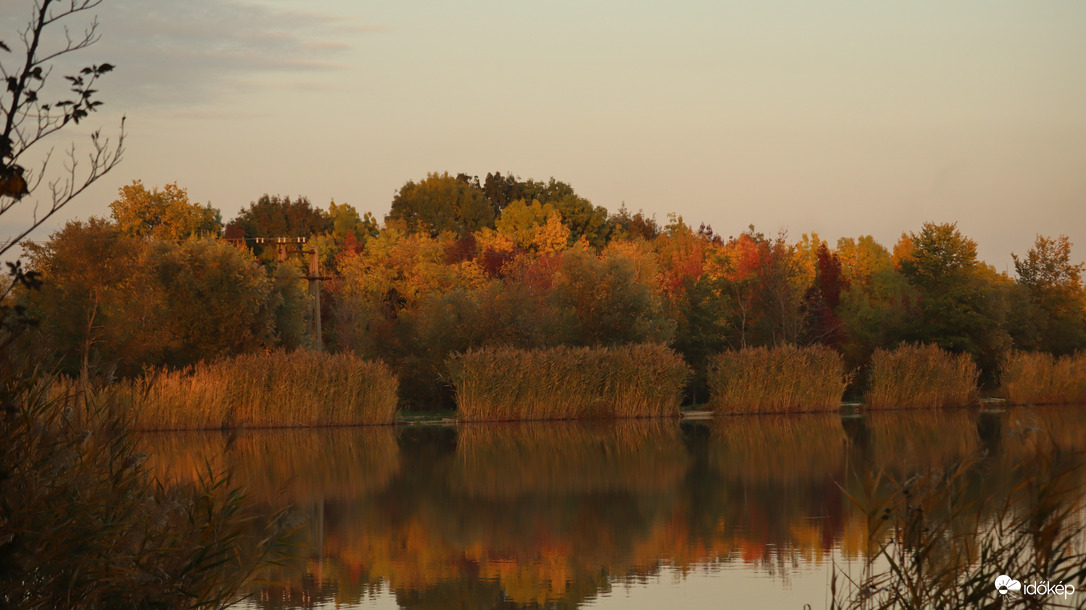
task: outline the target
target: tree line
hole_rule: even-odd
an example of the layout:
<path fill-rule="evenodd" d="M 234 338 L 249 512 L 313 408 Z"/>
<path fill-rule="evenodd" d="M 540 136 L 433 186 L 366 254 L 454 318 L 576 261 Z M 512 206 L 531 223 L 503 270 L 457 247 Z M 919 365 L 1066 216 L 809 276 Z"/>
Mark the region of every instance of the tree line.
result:
<path fill-rule="evenodd" d="M 767 235 L 752 228 L 726 238 L 704 224 L 695 228 L 672 214 L 664 223 L 624 208 L 609 213 L 553 178 L 544 182 L 493 172 L 484 178 L 436 173 L 402 185 L 382 222 L 346 203 L 319 208 L 306 199 L 263 195 L 225 224 L 217 208 L 193 202 L 177 184 L 148 190 L 139 180 L 121 189 L 108 217 L 71 221 L 42 243 L 24 245 L 30 266 L 46 282 L 41 290 L 24 290 L 14 297 L 41 321 L 34 335 L 23 339 L 22 352 L 53 359 L 68 374 L 133 375 L 152 366 L 180 367 L 202 360 L 277 346 L 314 348 L 305 330 L 311 315 L 301 258 L 280 256 L 256 237 L 301 237 L 320 254 L 322 285 L 323 349 L 352 352 L 387 362 L 400 374 L 406 402 L 420 407 L 448 403 L 442 368 L 448 354 L 480 346 L 614 345 L 637 342 L 659 342 L 675 348 L 697 372 L 689 399 L 703 401 L 706 359 L 726 349 L 789 344 L 823 344 L 838 350 L 859 374 L 876 348 L 907 342 L 929 343 L 974 357 L 988 383 L 995 383 L 1003 357 L 1012 349 L 1067 354 L 1086 347 L 1086 291 L 1067 236 L 1038 236 L 1029 252 L 1014 255 L 1014 278 L 977 259 L 976 243 L 950 224 L 926 223 L 888 248 L 868 236 L 842 238 L 832 244 L 811 233 L 791 241 L 786 234 Z"/>

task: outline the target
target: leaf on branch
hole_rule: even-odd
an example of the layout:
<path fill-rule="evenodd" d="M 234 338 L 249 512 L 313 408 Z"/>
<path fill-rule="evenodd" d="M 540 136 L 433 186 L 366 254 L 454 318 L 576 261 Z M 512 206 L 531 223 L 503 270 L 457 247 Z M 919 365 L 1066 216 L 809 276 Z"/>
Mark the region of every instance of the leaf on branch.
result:
<path fill-rule="evenodd" d="M 11 49 L 2 41 L 0 41 L 0 49 L 2 49 L 8 52 L 11 52 Z"/>
<path fill-rule="evenodd" d="M 7 90 L 12 92 L 16 90 L 18 86 L 18 80 L 14 77 L 7 77 Z"/>
<path fill-rule="evenodd" d="M 90 74 L 94 71 L 92 67 L 85 67 L 80 70 L 80 73 L 86 75 L 86 74 Z"/>
<path fill-rule="evenodd" d="M 108 63 L 105 63 L 98 66 L 97 65 L 96 74 L 104 74 L 109 72 L 113 70 L 114 66 Z"/>
<path fill-rule="evenodd" d="M 0 196 L 5 196 L 18 200 L 28 194 L 27 184 L 23 176 L 24 169 L 16 164 L 11 166 L 0 166 Z"/>
<path fill-rule="evenodd" d="M 43 80 L 43 73 L 42 68 L 39 66 L 33 69 L 29 74 L 30 77 L 39 80 Z"/>

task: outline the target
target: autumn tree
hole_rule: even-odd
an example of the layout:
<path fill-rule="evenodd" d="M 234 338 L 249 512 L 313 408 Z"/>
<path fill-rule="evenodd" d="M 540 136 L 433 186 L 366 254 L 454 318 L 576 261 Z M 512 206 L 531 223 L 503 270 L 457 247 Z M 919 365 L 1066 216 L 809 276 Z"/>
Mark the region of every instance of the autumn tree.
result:
<path fill-rule="evenodd" d="M 704 402 L 707 397 L 706 370 L 708 360 L 728 347 L 731 336 L 730 316 L 733 303 L 731 294 L 722 291 L 721 278 L 708 271 L 721 246 L 706 232 L 694 231 L 677 217 L 668 225 L 665 233 L 656 235 L 651 244 L 660 268 L 656 281 L 665 297 L 665 307 L 668 317 L 675 323 L 675 335 L 670 345 L 682 355 L 694 371 L 688 390 L 692 402 Z M 616 244 L 631 244 L 648 243 L 640 236 L 630 241 L 613 242 L 608 248 L 615 248 Z"/>
<path fill-rule="evenodd" d="M 394 224 L 387 227 L 376 237 L 367 241 L 363 250 L 357 254 L 345 253 L 340 262 L 341 279 L 333 296 L 335 300 L 333 337 L 338 347 L 356 352 L 370 358 L 379 358 L 395 368 L 401 379 L 401 396 L 408 402 L 420 404 L 440 399 L 442 390 L 438 378 L 439 368 L 447 354 L 444 350 L 457 348 L 465 344 L 457 335 L 460 325 L 451 323 L 445 315 L 447 308 L 437 302 L 457 290 L 470 291 L 484 282 L 484 273 L 472 260 L 462 260 L 448 264 L 448 252 L 454 241 L 452 234 L 447 233 L 434 237 L 426 232 L 411 232 Z"/>
<path fill-rule="evenodd" d="M 347 203 L 337 204 L 332 201 L 327 212 L 323 212 L 327 219 L 327 230 L 323 233 L 309 238 L 306 248 L 315 247 L 318 252 L 321 273 L 334 273 L 338 266 L 338 257 L 345 252 L 354 253 L 361 252 L 367 240 L 377 236 L 379 232 L 378 222 L 369 211 L 361 215 L 355 207 Z"/>
<path fill-rule="evenodd" d="M 154 330 L 153 309 L 140 295 L 139 266 L 143 247 L 139 241 L 125 236 L 108 220 L 93 217 L 87 221 L 70 221 L 43 243 L 28 243 L 25 247 L 31 269 L 43 275 L 44 283 L 41 289 L 26 295 L 41 326 L 40 340 L 46 348 L 59 356 L 61 370 L 72 375 L 88 375 L 104 366 L 120 366 L 123 371 L 155 350 L 155 341 L 147 335 Z"/>
<path fill-rule="evenodd" d="M 141 181 L 135 179 L 131 184 L 119 188 L 119 198 L 111 204 L 112 217 L 120 234 L 135 237 L 146 237 L 178 241 L 194 237 L 216 237 L 223 231 L 221 212 L 210 205 L 189 202 L 187 190 L 174 183 L 165 185 L 162 189 L 156 187 L 148 191 Z"/>
<path fill-rule="evenodd" d="M 609 217 L 608 222 L 611 226 L 611 236 L 615 239 L 633 239 L 652 240 L 660 234 L 661 230 L 656 220 L 645 215 L 642 209 L 632 215 L 623 203 L 617 212 Z"/>
<path fill-rule="evenodd" d="M 969 352 L 989 375 L 993 373 L 1004 351 L 1010 347 L 1010 338 L 1003 326 L 1006 315 L 1006 304 L 998 285 L 997 273 L 977 261 L 975 242 L 961 234 L 954 223 L 938 224 L 930 222 L 924 224 L 919 232 L 903 235 L 894 250 L 895 263 L 902 274 L 918 292 L 920 299 L 918 311 L 906 330 L 906 340 L 934 343 L 948 350 Z"/>
<path fill-rule="evenodd" d="M 853 370 L 868 362 L 875 348 L 896 345 L 905 337 L 905 328 L 918 313 L 919 295 L 895 266 L 889 251 L 870 235 L 857 238 L 845 237 L 838 240 L 835 254 L 841 266 L 841 280 L 846 286 L 840 294 L 840 302 L 835 311 L 843 326 L 844 339 L 840 346 L 848 367 Z"/>
<path fill-rule="evenodd" d="M 1085 264 L 1072 262 L 1070 239 L 1063 235 L 1055 239 L 1037 234 L 1034 246 L 1022 257 L 1012 254 L 1018 278 L 1017 283 L 1026 293 L 1026 304 L 1022 311 L 1018 312 L 1018 323 L 1013 326 L 1017 346 L 1025 349 L 1042 350 L 1058 354 L 1066 354 L 1086 347 L 1086 291 L 1083 286 L 1082 275 Z"/>
<path fill-rule="evenodd" d="M 566 318 L 566 343 L 592 346 L 647 342 L 666 343 L 673 338 L 675 324 L 664 315 L 662 303 L 651 278 L 640 277 L 635 263 L 618 250 L 608 250 L 601 257 L 585 247 L 575 247 L 560 256 L 558 269 L 554 276 L 551 301 Z"/>
<path fill-rule="evenodd" d="M 805 315 L 803 308 L 803 296 L 807 288 L 800 264 L 783 234 L 771 239 L 751 227 L 747 232 L 732 238 L 712 255 L 711 268 L 712 277 L 718 278 L 719 290 L 731 298 L 732 304 L 729 326 L 733 329 L 732 343 L 735 348 L 764 345 L 778 345 L 798 342 L 804 329 Z"/>
<path fill-rule="evenodd" d="M 435 237 L 443 231 L 450 231 L 459 237 L 486 227 L 493 227 L 497 213 L 478 185 L 467 180 L 451 176 L 447 172 L 442 174 L 431 173 L 421 182 L 409 181 L 396 193 L 386 220 L 403 220 L 410 231 L 423 231 Z"/>
<path fill-rule="evenodd" d="M 528 203 L 523 200 L 518 200 L 505 207 L 496 223 L 496 229 L 502 234 L 509 237 L 520 249 L 536 253 L 553 254 L 566 248 L 571 234 L 569 227 L 564 224 L 562 216 L 552 204 L 541 204 L 538 200 Z"/>
<path fill-rule="evenodd" d="M 843 237 L 837 241 L 835 252 L 841 264 L 842 279 L 850 286 L 863 287 L 869 285 L 873 276 L 882 271 L 893 269 L 894 265 L 890 252 L 870 235 L 865 235 L 857 238 Z"/>
<path fill-rule="evenodd" d="M 520 184 L 526 201 L 538 201 L 543 204 L 551 204 L 561 214 L 563 221 L 570 229 L 570 243 L 574 243 L 583 237 L 589 244 L 597 248 L 603 247 L 610 238 L 611 227 L 608 223 L 608 212 L 604 207 L 594 205 L 588 200 L 578 195 L 571 186 L 567 183 L 550 178 L 547 182 L 528 180 Z"/>
<path fill-rule="evenodd" d="M 206 358 L 230 355 L 278 344 L 297 346 L 305 340 L 305 317 L 309 302 L 296 274 L 286 267 L 273 269 L 271 277 L 249 252 L 216 239 L 149 240 L 124 235 L 113 223 L 98 217 L 85 222 L 73 220 L 43 243 L 26 244 L 31 267 L 45 279 L 43 289 L 24 295 L 41 321 L 39 339 L 43 347 L 59 356 L 59 368 L 66 373 L 88 375 L 96 373 L 134 374 L 151 365 L 188 365 Z"/>
<path fill-rule="evenodd" d="M 150 285 L 157 294 L 159 311 L 157 321 L 164 333 L 164 362 L 175 366 L 192 364 L 201 360 L 247 352 L 276 343 L 275 319 L 282 297 L 273 291 L 275 285 L 250 253 L 218 240 L 193 240 L 179 244 L 160 242 L 150 244 L 145 271 Z"/>
<path fill-rule="evenodd" d="M 482 184 L 483 193 L 494 207 L 495 211 L 500 213 L 508 205 L 514 201 L 526 199 L 524 184 L 512 174 L 503 175 L 499 172 L 487 173 L 485 180 Z"/>
<path fill-rule="evenodd" d="M 362 243 L 366 240 L 377 235 L 379 231 L 378 223 L 372 214 L 368 211 L 361 215 L 355 207 L 347 203 L 337 204 L 332 200 L 326 216 L 331 223 L 331 233 L 338 240 L 352 240 L 357 243 Z"/>
<path fill-rule="evenodd" d="M 291 198 L 265 194 L 245 208 L 227 225 L 226 232 L 227 237 L 237 238 L 268 237 L 307 237 L 324 233 L 332 228 L 333 222 L 318 208 L 312 205 L 306 197 Z"/>
<path fill-rule="evenodd" d="M 826 244 L 821 243 L 815 253 L 816 266 L 813 280 L 804 297 L 804 307 L 806 311 L 807 321 L 804 334 L 808 343 L 820 343 L 838 348 L 844 341 L 844 324 L 837 314 L 843 292 L 849 287 L 843 275 L 841 262 L 836 253 L 831 252 Z"/>

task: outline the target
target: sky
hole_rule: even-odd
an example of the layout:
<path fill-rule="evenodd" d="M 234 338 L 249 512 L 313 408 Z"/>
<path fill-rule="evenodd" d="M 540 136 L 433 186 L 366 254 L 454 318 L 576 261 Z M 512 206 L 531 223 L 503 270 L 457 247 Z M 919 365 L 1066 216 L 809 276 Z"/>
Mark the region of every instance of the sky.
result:
<path fill-rule="evenodd" d="M 563 180 L 598 206 L 642 210 L 662 223 L 674 212 L 690 224 L 709 223 L 719 235 L 736 235 L 751 225 L 768 234 L 787 231 L 791 240 L 813 231 L 832 243 L 842 236 L 872 235 L 890 249 L 903 231 L 918 231 L 925 221 L 955 222 L 996 270 L 1014 272 L 1010 254 L 1028 251 L 1036 234 L 1070 236 L 1076 261 L 1086 259 L 1086 4 L 1080 0 L 978 0 L 890 2 L 775 0 L 570 1 L 296 0 L 104 0 L 97 10 L 101 40 L 72 60 L 80 65 L 108 62 L 117 66 L 100 84 L 101 112 L 45 142 L 61 150 L 96 128 L 115 136 L 121 115 L 127 116 L 124 162 L 32 236 L 41 240 L 69 219 L 106 216 L 120 186 L 139 178 L 148 188 L 176 181 L 197 202 L 213 204 L 228 220 L 264 193 L 306 197 L 324 209 L 332 199 L 384 217 L 398 188 L 431 172 L 510 172 L 523 178 Z M 28 0 L 7 0 L 0 5 L 0 38 L 13 46 L 31 8 Z M 0 218 L 0 242 L 26 221 L 29 204 Z"/>

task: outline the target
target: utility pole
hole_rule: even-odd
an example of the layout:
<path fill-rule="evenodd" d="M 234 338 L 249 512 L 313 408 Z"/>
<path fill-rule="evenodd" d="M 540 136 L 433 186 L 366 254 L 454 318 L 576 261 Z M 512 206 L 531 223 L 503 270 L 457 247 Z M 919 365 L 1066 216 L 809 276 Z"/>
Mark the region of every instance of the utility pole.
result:
<path fill-rule="evenodd" d="M 308 282 L 311 310 L 308 330 L 315 350 L 323 351 L 322 328 L 322 322 L 320 300 L 321 280 L 334 278 L 320 276 L 318 252 L 315 247 L 308 250 L 301 249 L 308 239 L 303 237 L 256 237 L 254 238 L 235 238 L 226 240 L 244 245 L 246 241 L 259 244 L 275 243 L 276 249 L 276 260 L 281 263 L 286 261 L 290 254 L 308 254 L 308 272 L 305 278 Z M 287 249 L 290 244 L 296 244 L 297 249 Z"/>
<path fill-rule="evenodd" d="M 318 253 L 315 247 L 307 251 L 309 255 L 309 273 L 307 277 L 309 281 L 309 290 L 311 298 L 312 308 L 312 315 L 310 320 L 311 328 L 311 335 L 316 351 L 322 351 L 323 347 L 320 299 L 320 281 Z"/>

